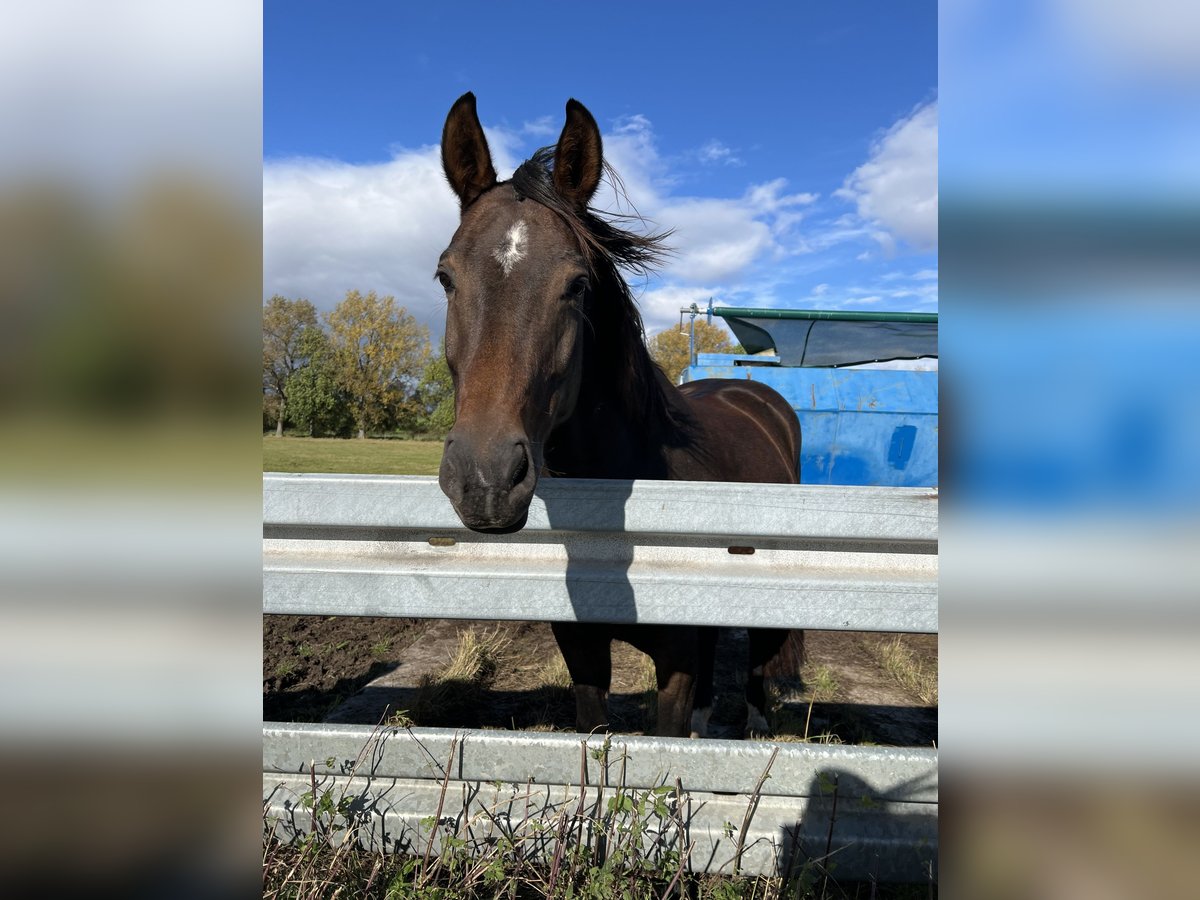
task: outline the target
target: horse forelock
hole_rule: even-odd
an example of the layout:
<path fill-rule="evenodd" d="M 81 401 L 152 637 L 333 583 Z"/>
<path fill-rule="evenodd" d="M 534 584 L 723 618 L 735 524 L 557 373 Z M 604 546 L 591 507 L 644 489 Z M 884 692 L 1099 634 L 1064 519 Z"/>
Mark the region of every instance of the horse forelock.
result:
<path fill-rule="evenodd" d="M 603 214 L 589 207 L 581 209 L 565 200 L 553 187 L 553 146 L 539 149 L 515 171 L 510 183 L 519 200 L 531 199 L 555 212 L 575 237 L 594 279 L 590 318 L 595 341 L 610 370 L 609 375 L 630 417 L 645 424 L 657 421 L 674 430 L 684 430 L 691 424 L 681 406 L 664 390 L 657 367 L 646 348 L 642 317 L 622 270 L 628 270 L 647 277 L 670 251 L 665 243 L 671 232 L 641 234 L 619 227 L 613 220 L 646 221 L 637 215 Z M 605 161 L 604 168 L 615 188 L 623 194 L 619 176 Z"/>
<path fill-rule="evenodd" d="M 554 187 L 553 178 L 554 147 L 545 147 L 538 150 L 515 171 L 510 183 L 519 200 L 532 199 L 555 212 L 571 229 L 589 262 L 595 262 L 598 257 L 606 258 L 616 268 L 629 270 L 641 275 L 650 275 L 670 251 L 665 243 L 671 232 L 642 234 L 617 226 L 618 221 L 646 223 L 642 216 L 599 212 L 591 207 L 579 208 L 562 197 Z M 615 189 L 623 196 L 623 186 L 617 174 L 606 161 L 603 168 Z"/>

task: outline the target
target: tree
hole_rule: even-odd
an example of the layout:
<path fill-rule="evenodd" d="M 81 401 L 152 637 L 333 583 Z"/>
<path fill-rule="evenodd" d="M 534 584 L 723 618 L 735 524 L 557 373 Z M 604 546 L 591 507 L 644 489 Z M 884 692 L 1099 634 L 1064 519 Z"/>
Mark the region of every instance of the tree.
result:
<path fill-rule="evenodd" d="M 417 396 L 424 412 L 423 431 L 445 435 L 452 428 L 455 420 L 454 393 L 453 384 L 449 368 L 445 358 L 444 347 L 440 353 L 429 360 L 417 389 Z"/>
<path fill-rule="evenodd" d="M 288 390 L 289 416 L 296 426 L 307 429 L 310 436 L 327 435 L 347 435 L 353 424 L 349 402 L 343 390 L 339 387 L 328 336 L 321 327 L 309 327 L 304 330 L 299 341 L 300 349 L 308 357 L 308 364 L 293 374 L 287 384 Z"/>
<path fill-rule="evenodd" d="M 379 298 L 373 290 L 365 295 L 353 289 L 326 318 L 329 329 L 330 356 L 338 385 L 347 396 L 359 437 L 364 438 L 368 429 L 384 428 L 393 420 L 402 403 L 412 396 L 429 355 L 429 331 L 390 296 Z"/>
<path fill-rule="evenodd" d="M 301 346 L 301 337 L 306 329 L 318 327 L 316 310 L 311 302 L 305 299 L 291 300 L 276 294 L 263 307 L 263 375 L 264 411 L 276 420 L 276 435 L 282 437 L 284 421 L 288 413 L 288 384 L 293 375 L 308 363 Z"/>
<path fill-rule="evenodd" d="M 677 384 L 680 376 L 689 363 L 689 334 L 675 327 L 654 334 L 648 341 L 648 348 L 651 356 L 673 384 Z M 714 353 L 741 353 L 741 347 L 731 341 L 729 335 L 722 327 L 710 324 L 698 318 L 695 322 L 695 340 L 697 352 Z"/>

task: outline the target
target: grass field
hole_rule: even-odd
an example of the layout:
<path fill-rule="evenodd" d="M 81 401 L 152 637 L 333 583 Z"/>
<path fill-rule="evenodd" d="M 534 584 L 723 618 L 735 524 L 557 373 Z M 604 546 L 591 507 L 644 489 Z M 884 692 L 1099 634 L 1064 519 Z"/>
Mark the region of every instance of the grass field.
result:
<path fill-rule="evenodd" d="M 263 435 L 263 472 L 303 472 L 359 474 L 437 475 L 444 445 L 441 441 L 282 437 Z"/>

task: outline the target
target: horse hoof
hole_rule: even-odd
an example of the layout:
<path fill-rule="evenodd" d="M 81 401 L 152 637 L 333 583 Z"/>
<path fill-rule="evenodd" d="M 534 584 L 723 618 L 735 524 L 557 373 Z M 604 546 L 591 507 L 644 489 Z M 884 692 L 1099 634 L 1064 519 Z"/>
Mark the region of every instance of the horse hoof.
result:
<path fill-rule="evenodd" d="M 750 703 L 747 703 L 747 719 L 744 734 L 745 738 L 764 737 L 771 735 L 771 729 L 763 713 Z"/>

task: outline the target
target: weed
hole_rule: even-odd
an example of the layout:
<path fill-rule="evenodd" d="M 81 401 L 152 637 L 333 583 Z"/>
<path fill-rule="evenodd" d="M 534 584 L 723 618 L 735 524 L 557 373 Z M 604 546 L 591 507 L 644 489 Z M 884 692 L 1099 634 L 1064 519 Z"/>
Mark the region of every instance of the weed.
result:
<path fill-rule="evenodd" d="M 806 703 L 798 709 L 790 704 L 784 703 L 779 684 L 768 684 L 768 702 L 773 724 L 773 741 L 785 743 L 808 743 L 830 745 L 846 743 L 846 722 L 828 723 L 822 728 L 814 729 L 813 714 L 816 704 L 833 702 L 841 689 L 832 670 L 826 664 L 806 670 L 803 682 L 808 695 Z"/>
<path fill-rule="evenodd" d="M 453 739 L 445 760 L 430 759 L 441 782 L 433 814 L 385 838 L 394 853 L 382 853 L 379 811 L 369 797 L 349 793 L 352 784 L 363 782 L 358 770 L 378 757 L 387 728 L 380 727 L 351 764 L 340 766 L 341 779 L 316 775 L 316 765 L 310 767 L 308 786 L 281 820 L 268 806 L 264 812 L 263 897 L 302 900 L 351 896 L 451 900 L 554 898 L 590 900 L 696 897 L 705 900 L 804 900 L 856 896 L 891 898 L 924 895 L 870 883 L 865 894 L 833 882 L 821 859 L 780 859 L 781 876 L 737 875 L 747 835 L 775 757 L 768 762 L 750 795 L 740 823 L 728 822 L 724 833 L 733 854 L 734 875 L 698 874 L 692 871 L 696 846 L 688 837 L 691 803 L 680 782 L 633 790 L 624 783 L 625 761 L 607 740 L 602 747 L 580 746 L 581 786 L 590 761 L 601 780 L 549 804 L 545 790 L 533 799 L 535 786 L 492 783 L 498 801 L 489 802 L 476 793 L 461 803 L 450 781 L 459 747 Z M 408 729 L 406 714 L 396 712 L 386 725 Z M 837 784 L 821 789 L 837 801 Z M 333 769 L 338 760 L 326 759 L 325 770 Z M 933 897 L 933 882 L 923 888 Z"/>
<path fill-rule="evenodd" d="M 274 669 L 274 674 L 276 677 L 283 678 L 291 674 L 296 670 L 296 663 L 288 658 L 279 662 Z"/>
<path fill-rule="evenodd" d="M 413 725 L 413 721 L 409 715 L 407 710 L 398 710 L 387 716 L 385 720 L 387 725 L 394 728 L 409 728 Z"/>
<path fill-rule="evenodd" d="M 814 701 L 819 702 L 828 702 L 833 700 L 839 692 L 840 687 L 831 669 L 826 665 L 821 665 L 812 670 L 804 679 L 810 690 Z"/>
<path fill-rule="evenodd" d="M 906 644 L 902 635 L 896 635 L 890 638 L 866 642 L 868 647 L 878 660 L 885 671 L 900 684 L 927 705 L 935 707 L 938 703 L 938 676 L 935 662 L 930 667 L 912 652 Z"/>

